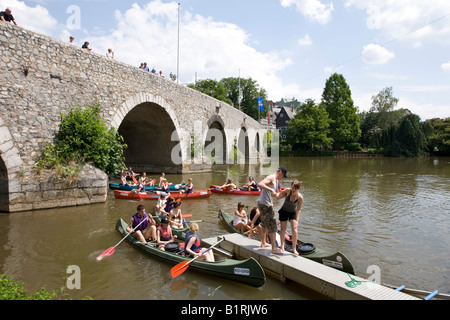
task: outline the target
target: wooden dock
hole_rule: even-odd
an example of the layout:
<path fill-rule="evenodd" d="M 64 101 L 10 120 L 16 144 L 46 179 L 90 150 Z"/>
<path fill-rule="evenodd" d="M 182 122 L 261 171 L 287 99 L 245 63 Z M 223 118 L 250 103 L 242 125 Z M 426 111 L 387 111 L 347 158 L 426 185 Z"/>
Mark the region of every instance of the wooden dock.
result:
<path fill-rule="evenodd" d="M 271 248 L 261 248 L 259 241 L 253 240 L 238 234 L 228 234 L 223 236 L 226 239 L 220 243 L 219 248 L 232 253 L 238 258 L 244 259 L 251 257 L 255 258 L 264 269 L 267 275 L 274 277 L 282 281 L 291 280 L 324 295 L 329 298 L 337 300 L 420 300 L 420 299 L 384 286 L 371 282 L 364 279 L 338 270 L 290 253 L 286 253 L 283 255 L 275 255 L 271 253 Z M 218 237 L 213 237 L 202 240 L 209 245 L 217 242 Z"/>

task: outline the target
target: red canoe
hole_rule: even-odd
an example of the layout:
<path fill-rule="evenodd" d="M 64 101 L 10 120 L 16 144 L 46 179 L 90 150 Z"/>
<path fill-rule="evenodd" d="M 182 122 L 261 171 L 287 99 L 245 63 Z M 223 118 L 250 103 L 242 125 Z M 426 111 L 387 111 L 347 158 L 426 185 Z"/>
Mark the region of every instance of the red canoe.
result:
<path fill-rule="evenodd" d="M 132 191 L 114 190 L 114 194 L 115 198 L 121 199 L 140 200 L 157 200 L 160 196 L 160 194 L 147 192 L 143 193 L 133 193 Z M 210 197 L 211 191 L 209 190 L 198 190 L 191 193 L 181 193 L 178 191 L 171 191 L 170 196 L 176 199 L 188 200 L 189 199 L 197 199 L 206 198 Z"/>
<path fill-rule="evenodd" d="M 210 185 L 210 191 L 214 193 L 226 194 L 241 195 L 260 195 L 261 193 L 260 189 L 259 191 L 242 190 L 239 188 L 236 189 L 231 191 L 226 189 L 224 189 L 219 186 Z"/>

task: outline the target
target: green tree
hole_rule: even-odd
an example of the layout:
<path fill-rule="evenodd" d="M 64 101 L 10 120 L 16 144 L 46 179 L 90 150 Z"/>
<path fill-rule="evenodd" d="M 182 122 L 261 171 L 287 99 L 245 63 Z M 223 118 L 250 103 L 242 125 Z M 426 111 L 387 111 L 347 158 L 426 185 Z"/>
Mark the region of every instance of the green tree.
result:
<path fill-rule="evenodd" d="M 232 101 L 232 105 L 236 108 L 241 108 L 241 111 L 245 113 L 254 119 L 258 120 L 258 114 L 262 118 L 267 116 L 268 108 L 266 101 L 267 99 L 267 94 L 266 90 L 258 85 L 257 81 L 250 78 L 242 78 L 228 77 L 230 78 L 225 78 L 220 81 L 227 89 L 227 93 L 228 98 Z M 262 97 L 264 102 L 264 111 L 259 114 L 259 109 L 257 101 L 257 97 Z M 241 99 L 239 102 L 239 87 L 241 90 Z"/>
<path fill-rule="evenodd" d="M 268 111 L 267 98 L 267 94 L 266 90 L 258 85 L 257 81 L 250 78 L 247 79 L 243 78 L 230 77 L 228 78 L 224 78 L 219 81 L 208 79 L 198 81 L 196 85 L 190 83 L 189 87 L 197 90 L 205 94 L 212 96 L 217 99 L 225 102 L 239 109 L 257 121 L 258 115 L 262 118 L 267 116 Z M 257 97 L 262 97 L 264 102 L 264 111 L 260 113 L 257 101 Z M 241 93 L 239 95 L 239 88 Z"/>
<path fill-rule="evenodd" d="M 330 137 L 333 138 L 333 148 L 337 150 L 341 150 L 350 144 L 358 141 L 361 135 L 359 115 L 351 97 L 351 91 L 343 75 L 335 73 L 327 79 L 322 96 L 322 103 L 330 118 Z"/>
<path fill-rule="evenodd" d="M 394 97 L 393 96 L 393 91 L 392 87 L 387 87 L 382 90 L 375 96 L 372 96 L 372 107 L 369 111 L 376 112 L 389 112 L 394 110 L 398 103 L 399 99 Z"/>
<path fill-rule="evenodd" d="M 436 118 L 425 121 L 431 127 L 431 131 L 428 137 L 427 145 L 427 149 L 431 152 L 437 153 L 441 155 L 450 155 L 450 117 L 443 119 Z"/>
<path fill-rule="evenodd" d="M 225 102 L 229 104 L 232 104 L 232 102 L 227 95 L 228 94 L 227 90 L 224 85 L 216 80 L 208 79 L 204 79 L 199 81 L 195 84 L 189 84 L 188 87 L 199 91 L 203 93 L 211 96 L 217 99 Z"/>
<path fill-rule="evenodd" d="M 304 145 L 309 152 L 323 148 L 330 148 L 333 139 L 328 137 L 330 131 L 328 114 L 322 105 L 317 105 L 312 99 L 308 99 L 298 107 L 298 111 L 294 117 L 294 118 L 289 121 L 286 136 L 287 142 L 293 146 L 297 144 Z"/>
<path fill-rule="evenodd" d="M 426 149 L 427 143 L 426 134 L 424 133 L 424 129 L 420 122 L 420 117 L 414 114 L 410 114 L 402 118 L 402 119 L 398 125 L 393 125 L 383 131 L 382 138 L 385 154 L 389 156 L 397 156 L 416 157 L 422 155 Z"/>

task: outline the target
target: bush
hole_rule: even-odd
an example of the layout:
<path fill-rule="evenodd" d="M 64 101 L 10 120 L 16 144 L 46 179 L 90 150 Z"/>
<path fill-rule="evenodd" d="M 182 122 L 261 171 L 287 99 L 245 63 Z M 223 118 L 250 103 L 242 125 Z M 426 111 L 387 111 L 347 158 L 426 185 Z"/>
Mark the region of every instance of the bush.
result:
<path fill-rule="evenodd" d="M 350 143 L 348 144 L 346 149 L 351 152 L 362 152 L 363 150 L 360 144 L 358 143 Z"/>
<path fill-rule="evenodd" d="M 67 176 L 74 175 L 78 171 L 76 164 L 83 162 L 89 162 L 109 175 L 117 173 L 124 167 L 124 151 L 127 146 L 124 142 L 123 138 L 114 127 L 108 129 L 107 125 L 103 122 L 100 115 L 101 107 L 98 103 L 91 106 L 77 106 L 71 109 L 67 115 L 61 115 L 62 119 L 59 130 L 55 138 L 55 143 L 46 147 L 41 158 L 37 164 L 38 169 L 47 168 L 53 168 L 58 170 L 62 175 Z"/>
<path fill-rule="evenodd" d="M 58 294 L 55 290 L 50 292 L 45 289 L 45 287 L 42 287 L 35 293 L 30 296 L 25 288 L 23 283 L 14 280 L 9 276 L 0 274 L 0 300 L 54 300 L 58 298 Z M 68 296 L 65 297 L 68 298 Z"/>

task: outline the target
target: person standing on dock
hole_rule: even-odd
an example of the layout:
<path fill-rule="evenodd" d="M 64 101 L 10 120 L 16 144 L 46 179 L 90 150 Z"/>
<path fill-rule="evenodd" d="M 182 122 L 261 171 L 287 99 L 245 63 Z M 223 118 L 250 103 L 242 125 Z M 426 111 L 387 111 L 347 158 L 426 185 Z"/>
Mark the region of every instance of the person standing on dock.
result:
<path fill-rule="evenodd" d="M 267 233 L 268 233 L 272 248 L 272 254 L 284 254 L 276 245 L 276 232 L 277 230 L 276 221 L 274 217 L 273 202 L 273 196 L 277 196 L 279 189 L 278 181 L 282 179 L 287 178 L 287 171 L 285 167 L 280 167 L 275 174 L 270 175 L 263 179 L 258 185 L 261 190 L 261 194 L 258 200 L 257 206 L 260 212 L 260 217 L 262 222 L 263 228 L 263 232 L 261 239 L 261 247 L 267 247 L 266 238 Z"/>
<path fill-rule="evenodd" d="M 303 202 L 303 197 L 300 193 L 301 188 L 301 184 L 298 180 L 294 180 L 290 188 L 291 189 L 287 188 L 277 194 L 276 198 L 281 198 L 285 197 L 285 201 L 279 211 L 279 220 L 281 225 L 280 236 L 281 245 L 281 249 L 284 253 L 285 236 L 287 227 L 287 221 L 289 220 L 291 224 L 292 236 L 292 250 L 295 255 L 299 255 L 296 248 L 297 246 L 298 233 L 297 228 Z"/>

